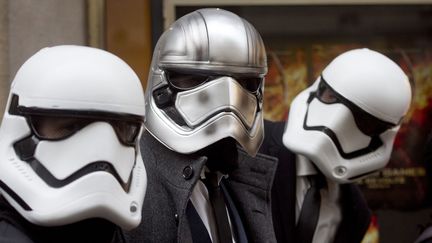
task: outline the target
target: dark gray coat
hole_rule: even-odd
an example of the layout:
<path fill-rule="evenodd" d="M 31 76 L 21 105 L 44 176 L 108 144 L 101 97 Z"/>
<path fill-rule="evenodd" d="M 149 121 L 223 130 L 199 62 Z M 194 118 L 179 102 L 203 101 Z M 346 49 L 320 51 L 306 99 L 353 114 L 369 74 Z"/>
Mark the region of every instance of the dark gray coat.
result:
<path fill-rule="evenodd" d="M 59 226 L 46 227 L 33 224 L 23 218 L 4 198 L 0 196 L 0 243 L 55 243 L 59 242 L 66 243 L 74 243 L 78 242 L 83 243 L 123 243 L 124 241 L 123 231 L 112 223 L 102 219 L 89 219 L 67 225 Z"/>
<path fill-rule="evenodd" d="M 171 151 L 152 137 L 149 133 L 144 132 L 141 142 L 141 151 L 148 177 L 148 186 L 143 207 L 142 221 L 139 227 L 132 231 L 128 232 L 126 236 L 130 242 L 169 242 L 192 243 L 191 231 L 185 213 L 187 204 L 193 189 L 206 162 L 207 158 L 203 156 L 184 155 Z M 270 201 L 270 194 L 272 182 L 277 164 L 276 159 L 263 155 L 252 158 L 243 151 L 239 151 L 238 165 L 229 175 L 226 186 L 241 216 L 249 242 L 276 242 L 272 221 Z"/>

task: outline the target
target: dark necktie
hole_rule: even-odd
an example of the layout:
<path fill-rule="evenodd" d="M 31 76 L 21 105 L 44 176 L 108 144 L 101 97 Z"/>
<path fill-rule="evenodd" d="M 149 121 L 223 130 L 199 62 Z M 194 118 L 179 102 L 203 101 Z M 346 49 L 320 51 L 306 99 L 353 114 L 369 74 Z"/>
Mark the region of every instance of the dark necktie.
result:
<path fill-rule="evenodd" d="M 212 206 L 215 218 L 219 243 L 232 243 L 231 229 L 229 223 L 228 218 L 224 196 L 218 181 L 217 173 L 207 172 L 205 181 L 203 180 L 208 190 L 210 202 Z"/>
<path fill-rule="evenodd" d="M 318 222 L 320 210 L 321 199 L 320 190 L 323 186 L 325 182 L 321 174 L 314 176 L 309 176 L 310 186 L 305 196 L 301 210 L 296 228 L 296 243 L 311 243 L 313 239 L 314 233 Z"/>

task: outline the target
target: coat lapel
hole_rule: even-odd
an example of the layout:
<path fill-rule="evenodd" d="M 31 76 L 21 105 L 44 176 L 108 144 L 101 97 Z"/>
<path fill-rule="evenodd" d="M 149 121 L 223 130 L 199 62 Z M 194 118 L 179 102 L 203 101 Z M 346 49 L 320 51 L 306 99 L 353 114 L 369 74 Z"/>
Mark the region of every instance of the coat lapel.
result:
<path fill-rule="evenodd" d="M 284 147 L 283 146 L 279 152 L 279 161 L 272 189 L 272 212 L 277 241 L 280 242 L 295 242 L 295 219 L 296 185 L 296 177 L 295 154 L 291 152 Z"/>
<path fill-rule="evenodd" d="M 186 210 L 186 216 L 187 216 L 192 235 L 193 243 L 212 243 L 212 242 L 207 230 L 198 213 L 194 207 L 190 200 L 189 201 Z"/>

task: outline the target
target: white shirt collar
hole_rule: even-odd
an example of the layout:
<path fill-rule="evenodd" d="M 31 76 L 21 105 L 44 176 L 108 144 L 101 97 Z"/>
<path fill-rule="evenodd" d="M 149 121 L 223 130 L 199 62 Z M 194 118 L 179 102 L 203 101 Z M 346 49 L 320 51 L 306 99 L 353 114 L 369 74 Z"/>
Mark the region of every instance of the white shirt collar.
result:
<path fill-rule="evenodd" d="M 304 176 L 313 175 L 318 173 L 316 168 L 312 161 L 311 161 L 306 157 L 302 155 L 298 154 L 296 154 L 296 170 L 297 176 Z"/>
<path fill-rule="evenodd" d="M 218 179 L 218 185 L 219 185 L 222 179 L 223 178 L 227 179 L 228 178 L 228 174 L 224 174 L 219 171 L 216 171 Z M 205 167 L 201 170 L 200 176 L 201 180 L 207 179 L 206 178 L 205 173 L 210 171 L 207 166 L 203 166 Z"/>
<path fill-rule="evenodd" d="M 198 180 L 192 192 L 190 199 L 197 212 L 204 224 L 213 243 L 214 242 L 218 242 L 217 236 L 216 225 L 215 219 L 213 214 L 213 210 L 210 203 L 207 189 L 202 180 Z M 205 179 L 205 172 L 208 172 L 210 170 L 205 165 L 200 174 L 201 179 Z M 223 177 L 228 177 L 228 175 L 225 175 L 217 171 L 219 184 Z M 233 232 L 230 216 L 229 219 L 230 226 Z M 233 243 L 236 243 L 234 236 L 234 232 L 233 235 Z"/>

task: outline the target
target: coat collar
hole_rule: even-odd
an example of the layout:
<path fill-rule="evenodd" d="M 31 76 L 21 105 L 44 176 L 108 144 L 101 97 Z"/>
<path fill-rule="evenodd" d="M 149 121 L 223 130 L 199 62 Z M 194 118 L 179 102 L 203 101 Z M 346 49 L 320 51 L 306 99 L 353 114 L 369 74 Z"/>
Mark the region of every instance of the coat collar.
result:
<path fill-rule="evenodd" d="M 199 178 L 208 157 L 192 154 L 181 154 L 171 150 L 166 147 L 156 139 L 148 132 L 144 132 L 141 139 L 140 146 L 143 159 L 146 166 L 151 166 L 157 171 L 170 183 L 184 189 L 191 189 Z M 275 158 L 261 154 L 254 157 L 249 156 L 243 149 L 239 148 L 237 164 L 236 168 L 229 173 L 229 178 L 233 178 L 240 182 L 252 185 L 260 188 L 266 191 L 270 190 L 277 163 Z"/>
<path fill-rule="evenodd" d="M 140 146 L 141 152 L 145 165 L 152 167 L 152 171 L 157 171 L 164 180 L 178 188 L 190 190 L 195 184 L 199 177 L 207 158 L 203 156 L 190 155 L 186 154 L 181 154 L 171 150 L 166 147 L 152 136 L 149 132 L 144 132 L 140 142 Z"/>

